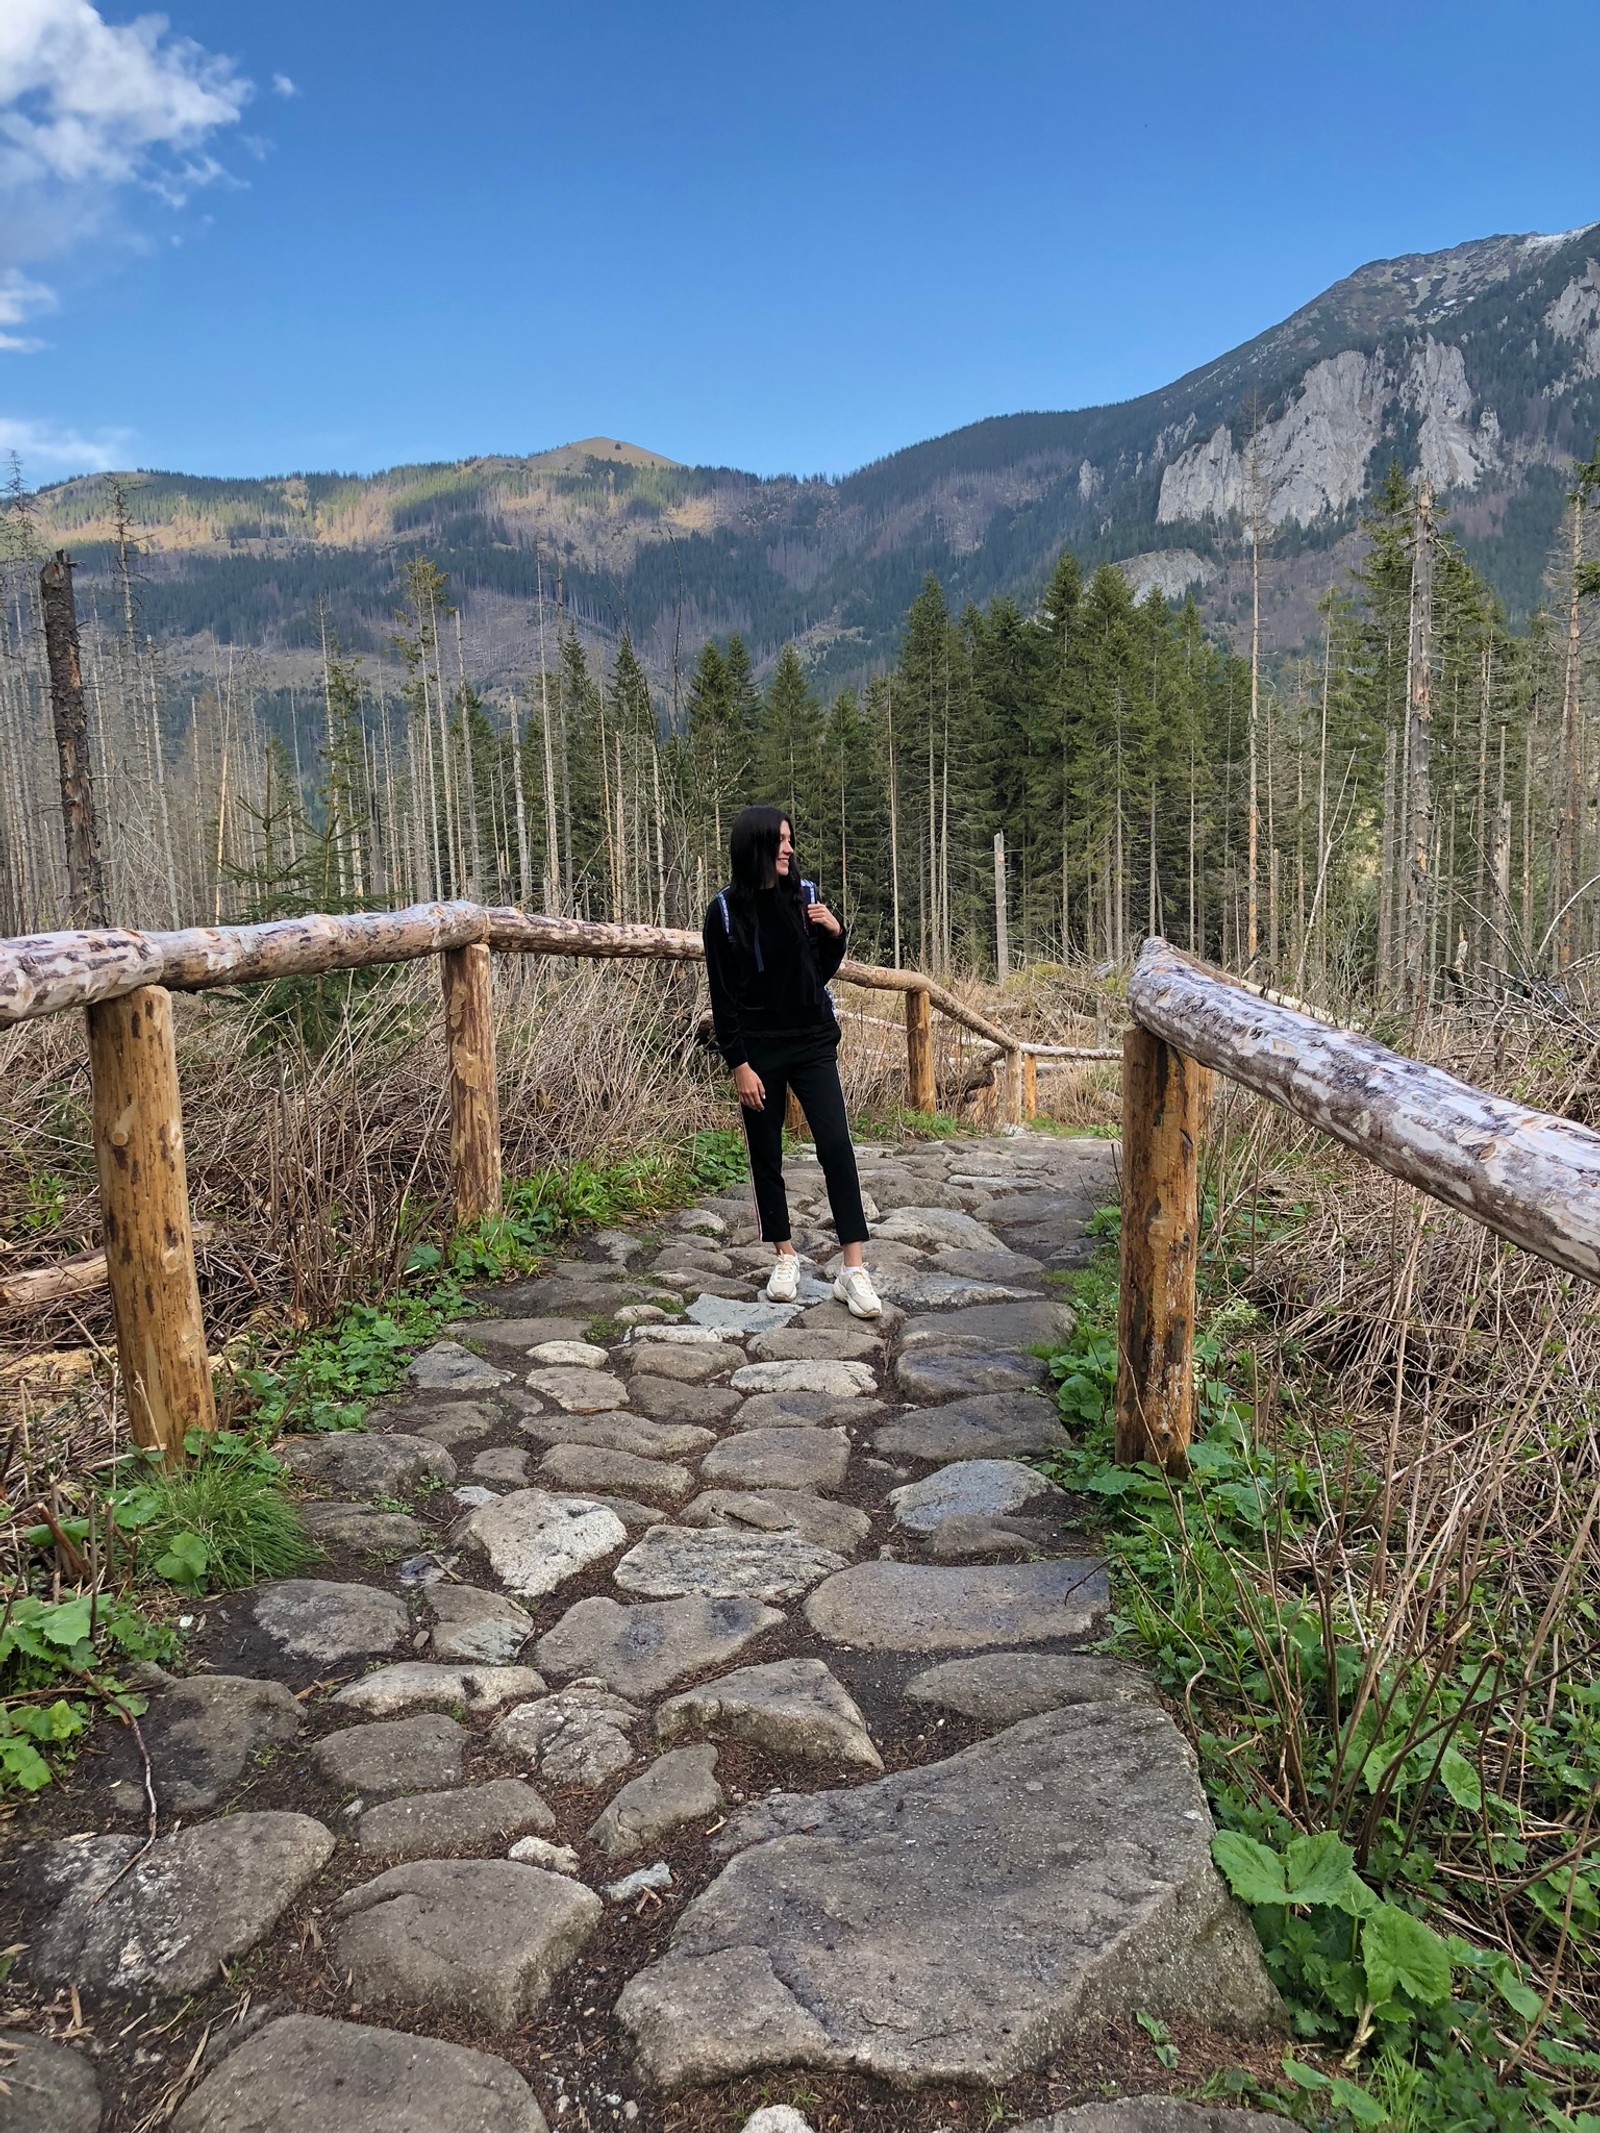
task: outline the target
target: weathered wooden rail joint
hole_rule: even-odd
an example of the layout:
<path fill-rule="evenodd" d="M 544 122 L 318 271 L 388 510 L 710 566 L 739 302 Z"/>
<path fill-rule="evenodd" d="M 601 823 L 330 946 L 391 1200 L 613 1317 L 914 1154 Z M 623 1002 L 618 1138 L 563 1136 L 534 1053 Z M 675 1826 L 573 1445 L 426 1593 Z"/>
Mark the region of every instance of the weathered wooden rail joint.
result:
<path fill-rule="evenodd" d="M 1193 1359 L 1199 1231 L 1198 1145 L 1207 1076 L 1195 1060 L 1148 1030 L 1135 1026 L 1124 1037 L 1123 1118 L 1123 1196 L 1116 1408 L 1116 1458 L 1125 1465 L 1150 1460 L 1176 1476 L 1185 1474 L 1195 1406 Z"/>
<path fill-rule="evenodd" d="M 463 1228 L 502 1211 L 502 1170 L 492 1001 L 491 950 L 480 941 L 446 950 L 441 958 L 446 1014 L 451 1113 L 450 1143 L 456 1223 Z"/>
<path fill-rule="evenodd" d="M 1600 1281 L 1600 1132 L 1471 1087 L 1442 1069 L 1396 1054 L 1367 1037 L 1261 997 L 1189 961 L 1161 940 L 1150 940 L 1142 952 L 1129 988 L 1130 1007 L 1142 1027 L 1327 1133 L 1403 1181 L 1468 1214 L 1502 1237 L 1583 1278 Z"/>
<path fill-rule="evenodd" d="M 180 1457 L 190 1428 L 215 1429 L 216 1417 L 196 1276 L 170 995 L 161 987 L 147 986 L 88 1008 L 93 1128 L 106 1258 L 124 1387 L 134 1440 L 175 1460 Z"/>

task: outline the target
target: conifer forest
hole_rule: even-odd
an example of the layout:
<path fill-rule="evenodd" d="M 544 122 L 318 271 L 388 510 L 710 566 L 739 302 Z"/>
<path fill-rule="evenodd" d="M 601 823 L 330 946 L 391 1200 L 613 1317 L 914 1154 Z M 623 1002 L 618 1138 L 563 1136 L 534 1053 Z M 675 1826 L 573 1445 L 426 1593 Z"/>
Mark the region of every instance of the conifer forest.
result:
<path fill-rule="evenodd" d="M 625 631 L 597 653 L 563 613 L 555 576 L 537 612 L 539 660 L 515 692 L 481 693 L 467 667 L 456 588 L 423 552 L 397 566 L 390 659 L 347 656 L 325 623 L 316 693 L 266 689 L 248 651 L 222 654 L 208 686 L 175 680 L 141 621 L 137 491 L 117 545 L 113 592 L 80 600 L 84 666 L 113 921 L 147 929 L 463 896 L 582 916 L 692 924 L 722 879 L 728 821 L 752 797 L 791 808 L 805 868 L 848 916 L 858 953 L 941 971 L 992 972 L 997 957 L 1122 966 L 1149 932 L 1261 978 L 1413 999 L 1550 978 L 1600 953 L 1600 760 L 1592 615 L 1599 602 L 1600 452 L 1576 471 L 1541 610 L 1512 630 L 1424 485 L 1392 466 L 1366 514 L 1364 559 L 1325 590 L 1317 641 L 1292 652 L 1264 641 L 1258 618 L 1235 644 L 1208 635 L 1195 604 L 1133 598 L 1121 573 L 1061 554 L 1034 602 L 1002 596 L 955 613 L 931 574 L 906 615 L 897 659 L 860 688 L 820 695 L 792 644 L 759 676 L 739 635 L 707 642 L 671 676 L 648 674 Z M 23 933 L 68 921 L 34 538 L 25 493 L 15 484 L 7 512 L 0 743 L 11 771 L 0 794 L 0 932 Z M 1241 536 L 1258 563 L 1271 529 L 1247 519 Z"/>

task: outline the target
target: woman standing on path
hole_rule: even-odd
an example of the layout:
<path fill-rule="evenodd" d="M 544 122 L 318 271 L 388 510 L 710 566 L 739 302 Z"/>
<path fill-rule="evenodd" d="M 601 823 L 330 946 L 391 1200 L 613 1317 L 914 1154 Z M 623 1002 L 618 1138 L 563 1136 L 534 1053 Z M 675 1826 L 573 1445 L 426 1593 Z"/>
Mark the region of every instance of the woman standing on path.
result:
<path fill-rule="evenodd" d="M 703 934 L 716 1040 L 732 1075 L 746 1131 L 761 1239 L 775 1245 L 778 1258 L 764 1290 L 770 1301 L 793 1302 L 798 1291 L 799 1261 L 793 1246 L 782 1169 L 782 1135 L 788 1089 L 793 1089 L 813 1134 L 844 1259 L 833 1293 L 858 1318 L 877 1318 L 882 1308 L 862 1260 L 867 1228 L 837 1063 L 840 1030 L 826 986 L 845 956 L 845 928 L 800 877 L 789 819 L 777 808 L 751 805 L 736 817 L 730 832 L 731 882 L 706 911 Z"/>

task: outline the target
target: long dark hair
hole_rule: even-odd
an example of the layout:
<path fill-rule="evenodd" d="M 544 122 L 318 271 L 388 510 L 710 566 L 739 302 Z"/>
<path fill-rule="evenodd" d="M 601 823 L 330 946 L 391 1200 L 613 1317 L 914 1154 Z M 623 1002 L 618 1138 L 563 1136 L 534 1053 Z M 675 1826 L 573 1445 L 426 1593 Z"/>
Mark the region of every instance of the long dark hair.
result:
<path fill-rule="evenodd" d="M 732 899 L 747 912 L 757 890 L 777 889 L 799 905 L 803 895 L 801 871 L 797 856 L 792 856 L 787 876 L 777 875 L 776 864 L 782 826 L 793 819 L 786 811 L 770 805 L 753 805 L 742 809 L 731 825 L 729 843 Z"/>

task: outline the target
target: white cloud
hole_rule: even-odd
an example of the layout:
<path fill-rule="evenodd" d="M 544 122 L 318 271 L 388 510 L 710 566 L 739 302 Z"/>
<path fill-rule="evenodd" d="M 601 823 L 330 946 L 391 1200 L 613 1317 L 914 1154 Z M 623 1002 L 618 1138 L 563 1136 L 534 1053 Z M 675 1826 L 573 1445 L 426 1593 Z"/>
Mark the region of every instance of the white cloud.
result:
<path fill-rule="evenodd" d="M 54 290 L 13 268 L 0 268 L 0 351 L 16 353 L 35 353 L 48 344 L 33 335 L 20 335 L 4 330 L 22 324 L 34 313 L 55 310 L 57 302 Z"/>
<path fill-rule="evenodd" d="M 271 88 L 274 94 L 285 99 L 290 99 L 298 96 L 300 92 L 293 80 L 284 73 L 273 73 L 271 80 Z"/>
<path fill-rule="evenodd" d="M 171 31 L 164 15 L 146 13 L 125 24 L 107 23 L 90 0 L 4 0 L 0 7 L 0 246 L 11 259 L 37 258 L 94 231 L 105 220 L 108 196 L 129 185 L 151 190 L 173 207 L 225 174 L 204 144 L 237 122 L 253 88 L 234 63 Z"/>
<path fill-rule="evenodd" d="M 42 473 L 58 476 L 107 470 L 128 462 L 132 434 L 123 430 L 104 430 L 87 434 L 67 425 L 0 416 L 0 455 L 15 452 L 22 464 L 25 480 L 35 483 Z"/>

